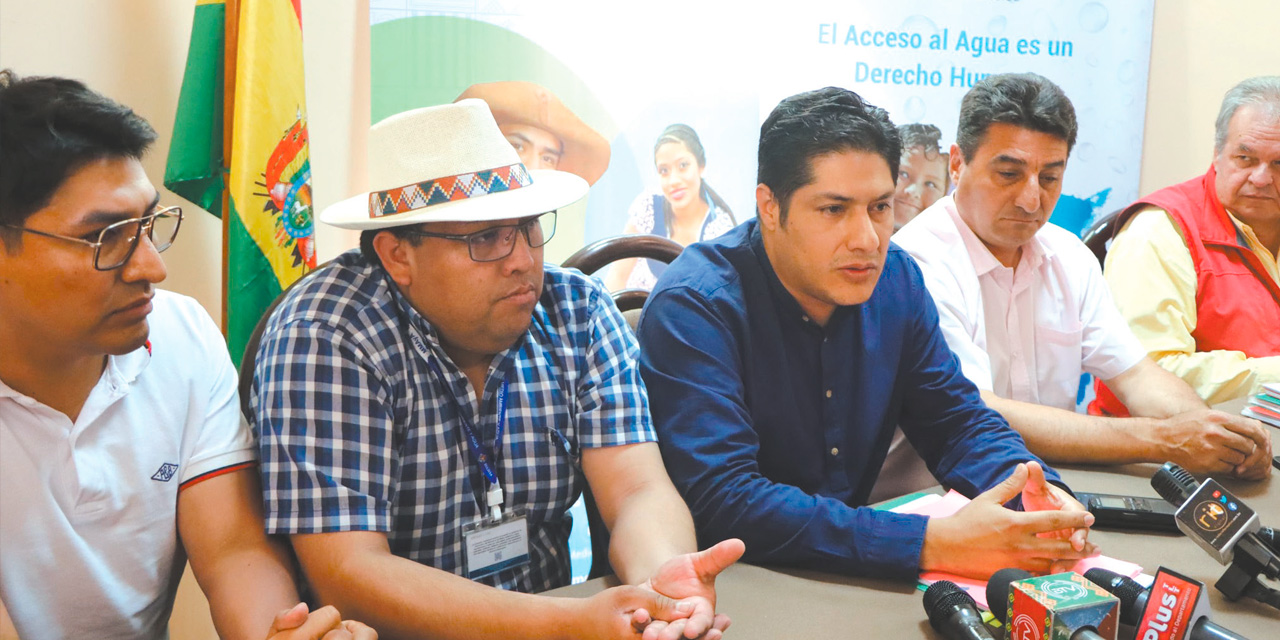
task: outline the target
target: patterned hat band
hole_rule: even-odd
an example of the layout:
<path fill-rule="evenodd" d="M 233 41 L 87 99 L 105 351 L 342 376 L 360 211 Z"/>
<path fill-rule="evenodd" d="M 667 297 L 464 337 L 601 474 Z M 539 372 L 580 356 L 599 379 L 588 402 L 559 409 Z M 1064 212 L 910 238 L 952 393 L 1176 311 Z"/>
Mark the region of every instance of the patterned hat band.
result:
<path fill-rule="evenodd" d="M 369 194 L 369 218 L 405 213 L 438 204 L 518 189 L 534 183 L 528 171 L 522 163 L 516 163 L 511 165 L 475 172 L 443 177 L 382 191 L 374 191 Z"/>

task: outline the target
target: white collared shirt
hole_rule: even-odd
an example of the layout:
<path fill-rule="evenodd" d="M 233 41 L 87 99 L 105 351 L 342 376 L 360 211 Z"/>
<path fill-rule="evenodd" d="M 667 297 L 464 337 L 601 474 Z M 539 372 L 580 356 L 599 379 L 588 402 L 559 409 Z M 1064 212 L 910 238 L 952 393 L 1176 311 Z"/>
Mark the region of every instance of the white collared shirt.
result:
<path fill-rule="evenodd" d="M 178 537 L 176 508 L 180 488 L 256 459 L 253 437 L 240 415 L 235 372 L 220 333 L 203 308 L 191 298 L 157 290 L 150 316 L 150 345 L 124 355 L 108 357 L 106 368 L 73 423 L 68 416 L 0 382 L 0 553 L 0 595 L 24 640 L 63 638 L 163 638 L 186 557 Z"/>
<path fill-rule="evenodd" d="M 938 201 L 892 237 L 918 262 L 939 311 L 941 328 L 951 349 L 957 354 L 966 376 L 978 387 L 1006 398 L 1074 411 L 1081 373 L 1085 371 L 1106 381 L 1136 365 L 1147 354 L 1115 307 L 1097 260 L 1079 238 L 1054 224 L 1046 224 L 1023 249 L 1017 268 L 1004 267 L 961 218 L 950 195 Z"/>
<path fill-rule="evenodd" d="M 892 236 L 893 241 L 908 252 L 917 262 L 938 309 L 940 326 L 966 377 L 979 388 L 1005 398 L 1074 411 L 1082 372 L 1088 372 L 1107 381 L 1137 364 L 1147 354 L 1115 306 L 1096 258 L 1078 237 L 1053 224 L 1046 224 L 1024 248 L 1016 269 L 1003 266 L 959 216 L 951 195 L 937 201 Z M 931 486 L 936 483 L 918 455 L 898 429 L 869 500 L 874 502 Z"/>

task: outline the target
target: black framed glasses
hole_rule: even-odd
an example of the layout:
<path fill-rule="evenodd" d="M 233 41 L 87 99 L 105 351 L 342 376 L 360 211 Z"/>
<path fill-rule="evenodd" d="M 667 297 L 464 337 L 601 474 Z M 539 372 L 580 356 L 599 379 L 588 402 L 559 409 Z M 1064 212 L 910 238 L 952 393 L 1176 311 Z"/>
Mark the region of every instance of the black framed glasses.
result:
<path fill-rule="evenodd" d="M 513 225 L 500 225 L 491 227 L 469 234 L 444 234 L 413 229 L 402 231 L 406 235 L 446 239 L 467 242 L 470 258 L 478 262 L 491 262 L 501 260 L 509 256 L 514 250 L 517 235 L 523 235 L 531 249 L 543 246 L 553 237 L 556 227 L 556 211 L 551 211 Z"/>
<path fill-rule="evenodd" d="M 163 252 L 172 245 L 180 227 L 183 216 L 181 207 L 171 205 L 146 216 L 115 222 L 99 231 L 97 242 L 80 238 L 52 233 L 13 225 L 0 225 L 10 229 L 82 244 L 94 248 L 93 264 L 95 269 L 102 271 L 110 271 L 121 267 L 127 263 L 138 246 L 140 237 L 145 233 L 157 252 Z"/>

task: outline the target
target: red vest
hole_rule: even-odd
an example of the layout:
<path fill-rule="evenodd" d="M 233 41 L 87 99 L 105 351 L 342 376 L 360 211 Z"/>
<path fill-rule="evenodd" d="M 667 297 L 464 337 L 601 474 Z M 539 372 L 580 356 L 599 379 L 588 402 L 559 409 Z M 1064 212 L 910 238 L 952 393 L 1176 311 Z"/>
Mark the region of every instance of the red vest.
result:
<path fill-rule="evenodd" d="M 1196 273 L 1196 329 L 1192 332 L 1197 352 L 1220 350 L 1241 351 L 1251 358 L 1280 355 L 1280 286 L 1268 274 L 1259 258 L 1249 248 L 1217 197 L 1215 186 L 1216 170 L 1211 166 L 1206 175 L 1158 191 L 1131 205 L 1119 214 L 1122 218 L 1116 228 L 1122 228 L 1126 219 L 1144 207 L 1153 206 L 1167 211 L 1183 233 Z M 1090 407 L 1090 413 L 1127 416 L 1128 412 L 1115 396 L 1099 381 L 1096 387 L 1097 399 Z"/>

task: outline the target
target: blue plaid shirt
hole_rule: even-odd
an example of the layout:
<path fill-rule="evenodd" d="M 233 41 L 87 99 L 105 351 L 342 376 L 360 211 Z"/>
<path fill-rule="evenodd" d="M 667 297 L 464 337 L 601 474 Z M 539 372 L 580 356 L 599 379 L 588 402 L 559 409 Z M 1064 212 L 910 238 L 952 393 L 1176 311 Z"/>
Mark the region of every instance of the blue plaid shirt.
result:
<path fill-rule="evenodd" d="M 481 580 L 504 589 L 534 592 L 569 584 L 569 509 L 583 489 L 578 456 L 582 447 L 615 446 L 655 440 L 645 390 L 638 372 L 636 339 L 604 289 L 582 273 L 546 266 L 543 290 L 528 330 L 515 345 L 498 356 L 485 384 L 479 412 L 468 380 L 441 349 L 435 329 L 403 297 L 382 268 L 353 251 L 340 256 L 289 293 L 268 322 L 259 351 L 251 400 L 260 442 L 267 532 L 288 534 L 362 530 L 386 532 L 392 553 L 449 572 L 463 574 L 462 528 L 483 515 L 485 482 L 468 446 L 458 413 L 464 412 L 485 444 L 492 443 L 497 423 L 497 395 L 504 379 L 509 381 L 506 431 L 495 465 L 508 505 L 525 509 L 530 525 L 530 563 Z M 411 343 L 408 323 L 415 327 L 445 379 L 441 380 Z"/>

